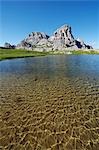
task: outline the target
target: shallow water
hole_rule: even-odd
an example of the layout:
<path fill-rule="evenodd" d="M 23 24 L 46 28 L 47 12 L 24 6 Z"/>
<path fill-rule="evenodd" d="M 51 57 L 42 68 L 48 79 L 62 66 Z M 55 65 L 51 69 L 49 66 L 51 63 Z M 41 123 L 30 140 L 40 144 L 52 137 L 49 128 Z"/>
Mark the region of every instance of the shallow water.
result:
<path fill-rule="evenodd" d="M 99 56 L 95 55 L 63 55 L 59 56 L 52 56 L 29 58 L 25 58 L 9 60 L 1 61 L 0 64 L 0 114 L 0 149 L 14 149 L 21 150 L 19 149 L 34 150 L 86 150 L 98 150 L 99 146 Z"/>

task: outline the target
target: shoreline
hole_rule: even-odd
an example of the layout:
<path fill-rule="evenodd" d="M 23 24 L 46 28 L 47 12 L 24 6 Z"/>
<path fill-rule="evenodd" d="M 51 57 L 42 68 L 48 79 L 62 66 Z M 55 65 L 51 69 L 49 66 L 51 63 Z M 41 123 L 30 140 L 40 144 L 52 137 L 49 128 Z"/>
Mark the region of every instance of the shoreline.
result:
<path fill-rule="evenodd" d="M 12 59 L 22 58 L 31 57 L 45 56 L 50 55 L 99 55 L 99 51 L 97 50 L 75 50 L 61 51 L 57 51 L 43 52 L 33 51 L 29 50 L 17 49 L 0 49 L 0 61 Z"/>

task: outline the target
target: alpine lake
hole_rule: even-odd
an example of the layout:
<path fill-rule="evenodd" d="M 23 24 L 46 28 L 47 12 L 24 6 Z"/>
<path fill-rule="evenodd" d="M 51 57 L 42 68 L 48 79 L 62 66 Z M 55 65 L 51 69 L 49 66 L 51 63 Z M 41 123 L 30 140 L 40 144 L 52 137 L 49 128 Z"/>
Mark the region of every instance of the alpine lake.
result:
<path fill-rule="evenodd" d="M 99 150 L 99 55 L 51 55 L 49 56 L 37 57 L 21 58 L 9 60 L 0 61 L 0 149 L 5 150 Z"/>

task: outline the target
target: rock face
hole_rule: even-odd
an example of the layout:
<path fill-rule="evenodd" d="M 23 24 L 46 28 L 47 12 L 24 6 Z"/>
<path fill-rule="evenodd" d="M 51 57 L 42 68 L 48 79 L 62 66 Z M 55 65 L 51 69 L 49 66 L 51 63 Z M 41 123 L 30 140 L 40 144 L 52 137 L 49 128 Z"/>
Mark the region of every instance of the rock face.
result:
<path fill-rule="evenodd" d="M 42 46 L 43 45 L 47 45 L 48 44 L 48 40 L 49 36 L 42 32 L 43 33 L 39 32 L 31 32 L 33 33 L 29 34 L 29 36 L 25 39 L 22 41 L 21 42 L 21 43 L 17 45 L 17 48 L 29 49 L 33 50 L 31 49 L 35 48 L 40 45 Z"/>
<path fill-rule="evenodd" d="M 15 47 L 15 45 L 11 45 L 11 44 L 6 42 L 4 45 L 4 48 L 10 49 L 14 49 Z"/>
<path fill-rule="evenodd" d="M 71 32 L 71 27 L 70 27 L 66 25 L 65 25 L 61 27 L 54 32 L 54 38 L 53 43 L 54 41 L 53 46 L 54 49 L 59 49 L 67 47 L 70 47 L 72 45 L 70 44 L 74 42 L 74 38 Z"/>
<path fill-rule="evenodd" d="M 64 25 L 62 26 L 55 31 L 52 36 L 49 37 L 48 35 L 42 32 L 43 33 L 39 32 L 32 32 L 27 38 L 20 42 L 22 43 L 18 44 L 16 48 L 18 49 L 22 48 L 20 49 L 27 49 L 41 51 L 63 50 L 74 49 L 92 49 L 92 47 L 88 45 L 87 45 L 82 41 L 74 38 L 72 34 L 71 27 L 67 25 Z"/>

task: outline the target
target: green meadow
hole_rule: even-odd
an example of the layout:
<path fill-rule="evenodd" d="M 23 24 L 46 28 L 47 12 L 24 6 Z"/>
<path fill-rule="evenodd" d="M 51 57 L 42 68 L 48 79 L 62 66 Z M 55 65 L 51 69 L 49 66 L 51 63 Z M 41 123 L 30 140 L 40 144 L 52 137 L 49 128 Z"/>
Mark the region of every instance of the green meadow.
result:
<path fill-rule="evenodd" d="M 63 51 L 55 52 L 56 51 L 52 52 L 54 51 L 48 52 L 40 52 L 27 50 L 19 49 L 0 49 L 0 60 L 8 59 L 19 58 L 32 57 L 43 56 L 50 55 L 67 54 Z M 99 52 L 94 50 L 87 51 L 81 50 L 73 50 L 75 51 L 70 51 L 70 54 L 76 55 L 85 54 L 99 54 Z"/>
<path fill-rule="evenodd" d="M 48 53 L 44 52 L 40 52 L 27 50 L 17 49 L 0 49 L 0 60 L 8 59 L 19 58 L 32 57 L 40 56 L 44 56 Z"/>
<path fill-rule="evenodd" d="M 72 54 L 80 55 L 81 54 L 99 54 L 99 49 L 98 51 L 94 50 L 85 51 L 87 50 L 83 51 L 85 50 L 75 50 L 71 52 L 73 53 Z"/>

